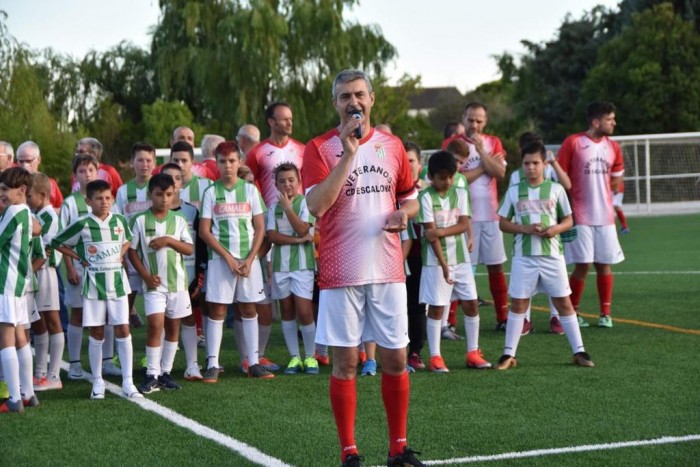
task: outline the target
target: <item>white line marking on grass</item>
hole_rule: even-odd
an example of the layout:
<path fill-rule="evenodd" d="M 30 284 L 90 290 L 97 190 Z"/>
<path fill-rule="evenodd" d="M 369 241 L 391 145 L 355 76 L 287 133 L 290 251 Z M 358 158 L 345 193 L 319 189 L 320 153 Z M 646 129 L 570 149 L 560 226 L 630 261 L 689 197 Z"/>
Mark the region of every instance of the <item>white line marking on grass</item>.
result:
<path fill-rule="evenodd" d="M 105 381 L 105 386 L 108 391 L 130 402 L 137 404 L 143 409 L 157 414 L 176 425 L 184 428 L 200 436 L 211 440 L 236 452 L 248 460 L 264 466 L 270 466 L 289 467 L 289 465 L 278 459 L 268 455 L 249 445 L 199 423 L 157 403 L 146 398 L 140 399 L 127 399 L 123 396 L 121 387 L 108 381 Z M 82 370 L 88 383 L 91 380 L 92 376 L 89 372 Z M 65 371 L 69 371 L 69 364 L 63 360 L 61 366 Z"/>
<path fill-rule="evenodd" d="M 460 463 L 462 464 L 467 463 L 482 462 L 514 459 L 581 452 L 607 450 L 643 446 L 668 444 L 700 440 L 700 435 L 688 435 L 677 437 L 669 436 L 653 439 L 590 445 L 573 446 L 561 448 L 542 449 L 529 451 L 514 452 L 491 455 L 476 456 L 441 460 L 423 461 L 428 465 L 444 465 Z"/>
<path fill-rule="evenodd" d="M 613 276 L 622 275 L 696 275 L 700 274 L 700 271 L 692 271 L 687 271 L 613 271 Z M 486 272 L 480 272 L 475 274 L 477 276 L 486 276 L 489 274 Z M 506 276 L 511 274 L 509 272 L 505 272 Z M 591 274 L 596 274 L 592 269 Z"/>

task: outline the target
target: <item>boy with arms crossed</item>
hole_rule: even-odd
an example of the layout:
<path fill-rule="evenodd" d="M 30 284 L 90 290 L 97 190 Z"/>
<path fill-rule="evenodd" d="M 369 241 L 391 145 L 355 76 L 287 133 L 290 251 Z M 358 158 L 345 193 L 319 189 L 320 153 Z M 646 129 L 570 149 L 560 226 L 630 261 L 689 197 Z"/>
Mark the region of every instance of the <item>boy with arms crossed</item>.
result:
<path fill-rule="evenodd" d="M 423 268 L 421 276 L 419 303 L 428 303 L 427 334 L 431 357 L 429 365 L 430 370 L 437 373 L 445 373 L 450 372 L 440 354 L 440 343 L 442 324 L 442 315 L 453 296 L 460 300 L 465 314 L 464 322 L 467 350 L 465 361 L 468 368 L 484 369 L 492 367 L 490 363 L 484 359 L 478 346 L 479 316 L 476 287 L 469 259 L 469 253 L 473 246 L 469 198 L 467 190 L 453 185 L 454 177 L 457 170 L 457 163 L 453 155 L 445 150 L 432 155 L 428 162 L 428 176 L 433 184 L 419 194 L 420 209 L 416 222 L 421 223 L 424 229 L 422 242 L 423 254 Z"/>
<path fill-rule="evenodd" d="M 564 188 L 557 183 L 544 179 L 545 149 L 541 141 L 532 141 L 521 149 L 525 179 L 509 188 L 498 211 L 500 217 L 499 226 L 503 232 L 516 234 L 509 291 L 511 298 L 511 309 L 507 319 L 504 354 L 500 358 L 495 368 L 501 370 L 516 366 L 516 352 L 522 331 L 526 312 L 530 304 L 530 298 L 539 286 L 551 298 L 560 315 L 560 321 L 572 348 L 574 365 L 588 367 L 595 366 L 584 348 L 576 315 L 569 297 L 571 292 L 567 279 L 567 273 L 559 234 L 571 229 L 573 222 L 572 213 Z"/>
<path fill-rule="evenodd" d="M 113 325 L 121 367 L 123 396 L 127 398 L 143 398 L 134 385 L 132 377 L 133 357 L 133 349 L 129 326 L 129 309 L 127 296 L 130 292 L 129 282 L 122 263 L 132 237 L 126 220 L 122 215 L 110 213 L 114 200 L 110 186 L 105 180 L 94 180 L 86 185 L 86 200 L 92 212 L 79 218 L 56 235 L 50 245 L 66 256 L 81 262 L 84 268 L 83 285 L 83 327 L 90 327 L 89 348 L 89 358 L 94 381 L 90 398 L 94 400 L 105 399 L 105 384 L 102 378 L 102 352 L 105 336 L 104 329 L 107 322 Z"/>
<path fill-rule="evenodd" d="M 133 217 L 131 223 L 133 238 L 129 250 L 129 259 L 143 281 L 144 291 L 144 306 L 148 324 L 146 347 L 147 366 L 145 381 L 139 389 L 141 393 L 146 394 L 157 391 L 161 388 L 168 390 L 181 388 L 170 376 L 178 344 L 180 319 L 191 314 L 191 305 L 188 290 L 189 281 L 187 277 L 183 255 L 190 255 L 193 251 L 193 243 L 186 219 L 170 210 L 175 194 L 175 182 L 170 175 L 161 173 L 152 177 L 147 185 L 152 204 L 151 208 Z M 165 339 L 161 350 L 161 334 L 165 329 Z"/>

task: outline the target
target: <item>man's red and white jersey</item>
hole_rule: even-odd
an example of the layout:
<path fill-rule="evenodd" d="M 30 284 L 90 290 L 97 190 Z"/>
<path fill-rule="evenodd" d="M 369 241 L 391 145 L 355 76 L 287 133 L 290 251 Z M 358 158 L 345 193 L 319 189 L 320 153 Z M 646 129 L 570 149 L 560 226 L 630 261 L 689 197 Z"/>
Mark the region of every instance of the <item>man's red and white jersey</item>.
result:
<path fill-rule="evenodd" d="M 404 267 L 399 234 L 383 231 L 388 216 L 397 209 L 397 201 L 416 198 L 417 192 L 414 187 L 406 154 L 401 139 L 372 129 L 366 137 L 360 141 L 360 145 L 339 196 L 331 207 L 317 222 L 320 230 L 319 265 L 319 288 L 324 289 L 362 285 L 374 283 L 392 283 L 405 281 Z M 336 128 L 308 142 L 304 155 L 303 181 L 306 192 L 327 178 L 334 167 L 342 160 L 343 148 Z"/>
<path fill-rule="evenodd" d="M 497 221 L 499 218 L 497 212 L 499 204 L 497 179 L 485 173 L 469 184 L 470 199 L 472 210 L 472 221 L 476 222 L 491 221 Z M 443 150 L 454 139 L 460 138 L 467 143 L 470 153 L 466 161 L 459 169 L 461 173 L 478 168 L 481 163 L 481 157 L 476 148 L 472 140 L 464 135 L 460 135 L 443 141 Z M 505 166 L 505 151 L 499 138 L 491 135 L 481 134 L 485 150 L 490 154 L 502 153 L 504 156 L 503 163 Z"/>
<path fill-rule="evenodd" d="M 97 175 L 97 179 L 106 181 L 109 183 L 113 196 L 116 197 L 118 188 L 123 184 L 123 181 L 115 167 L 100 162 L 100 164 Z M 80 186 L 73 174 L 71 177 L 71 192 L 79 192 Z"/>
<path fill-rule="evenodd" d="M 245 163 L 250 169 L 255 179 L 255 183 L 259 188 L 266 206 L 270 206 L 277 202 L 277 191 L 274 176 L 274 169 L 285 162 L 290 162 L 296 165 L 300 172 L 302 171 L 304 151 L 304 144 L 291 138 L 289 138 L 286 144 L 282 146 L 278 146 L 269 139 L 263 140 L 249 151 L 246 155 Z M 303 194 L 300 187 L 299 194 Z"/>
<path fill-rule="evenodd" d="M 611 177 L 621 177 L 624 172 L 624 164 L 622 154 L 618 144 L 606 137 L 596 141 L 585 133 L 579 133 L 566 138 L 558 153 L 558 161 L 563 170 L 568 174 L 571 180 L 571 188 L 570 192 L 575 223 L 582 225 L 610 225 L 615 223 L 615 216 L 612 204 L 612 191 L 610 185 Z"/>

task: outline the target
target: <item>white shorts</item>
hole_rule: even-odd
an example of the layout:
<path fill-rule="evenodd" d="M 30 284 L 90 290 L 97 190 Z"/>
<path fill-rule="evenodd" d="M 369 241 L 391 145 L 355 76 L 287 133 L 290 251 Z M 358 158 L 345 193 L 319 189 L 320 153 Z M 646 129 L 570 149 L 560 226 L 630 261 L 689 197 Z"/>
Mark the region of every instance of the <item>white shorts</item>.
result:
<path fill-rule="evenodd" d="M 310 300 L 313 298 L 314 270 L 301 270 L 303 271 L 283 272 L 277 272 L 273 273 L 272 290 L 272 298 L 277 300 L 286 298 L 292 295 Z"/>
<path fill-rule="evenodd" d="M 124 296 L 119 298 L 104 300 L 100 300 L 84 298 L 83 303 L 83 327 L 89 327 L 102 326 L 106 324 L 115 325 L 129 324 L 129 314 L 128 297 Z"/>
<path fill-rule="evenodd" d="M 516 256 L 512 258 L 510 282 L 508 292 L 511 297 L 519 299 L 528 299 L 540 291 L 551 297 L 568 297 L 571 293 L 566 266 L 563 256 Z"/>
<path fill-rule="evenodd" d="M 29 324 L 29 320 L 26 303 L 26 297 L 17 297 L 9 295 L 0 294 L 0 323 L 7 323 L 16 326 L 24 326 L 25 324 Z"/>
<path fill-rule="evenodd" d="M 209 260 L 207 271 L 207 289 L 206 298 L 207 302 L 221 304 L 230 304 L 234 302 L 234 297 L 237 302 L 246 303 L 257 303 L 265 299 L 265 293 L 260 264 L 259 261 L 253 261 L 251 265 L 251 270 L 248 277 L 241 277 L 232 273 L 225 260 L 218 258 Z"/>
<path fill-rule="evenodd" d="M 78 275 L 81 279 L 77 285 L 73 285 L 67 280 L 68 274 L 66 274 L 65 281 L 65 285 L 64 302 L 66 306 L 73 308 L 82 308 L 83 304 L 83 297 L 82 293 L 83 289 L 83 285 L 84 269 L 82 265 L 76 261 L 72 261 Z"/>
<path fill-rule="evenodd" d="M 456 264 L 449 266 L 450 272 L 450 276 L 455 284 L 450 284 L 445 280 L 440 266 L 423 266 L 420 283 L 419 302 L 434 306 L 449 306 L 453 300 L 477 300 L 477 294 L 475 282 L 472 270 L 471 264 L 467 263 Z"/>
<path fill-rule="evenodd" d="M 482 264 L 489 265 L 496 265 L 505 263 L 507 259 L 503 241 L 503 235 L 499 227 L 498 221 L 485 221 L 481 222 L 472 222 L 474 235 L 473 244 L 473 249 L 470 253 L 470 260 L 472 265 Z"/>
<path fill-rule="evenodd" d="M 60 307 L 58 284 L 58 279 L 56 269 L 52 267 L 38 269 L 37 274 L 39 289 L 36 293 L 35 298 L 36 307 L 39 312 L 54 311 L 58 311 Z"/>
<path fill-rule="evenodd" d="M 622 207 L 624 195 L 624 192 L 613 193 L 613 199 L 612 203 L 614 207 Z"/>
<path fill-rule="evenodd" d="M 27 313 L 28 317 L 28 322 L 24 323 L 26 328 L 29 328 L 30 324 L 40 320 L 40 317 L 36 306 L 35 299 L 36 293 L 33 291 L 27 291 L 25 295 Z"/>
<path fill-rule="evenodd" d="M 577 232 L 577 236 L 575 240 L 569 243 L 564 243 L 566 264 L 587 264 L 593 263 L 608 264 L 617 264 L 625 260 L 618 238 L 615 225 L 598 226 L 576 225 Z"/>
<path fill-rule="evenodd" d="M 192 314 L 192 310 L 190 298 L 188 291 L 172 292 L 149 291 L 144 294 L 144 309 L 146 316 L 158 313 L 165 313 L 166 318 L 175 319 L 183 318 Z"/>
<path fill-rule="evenodd" d="M 384 283 L 320 290 L 319 312 L 316 335 L 316 342 L 323 345 L 342 347 L 356 347 L 362 342 L 372 341 L 387 349 L 398 349 L 406 347 L 408 343 L 407 295 L 404 283 Z"/>

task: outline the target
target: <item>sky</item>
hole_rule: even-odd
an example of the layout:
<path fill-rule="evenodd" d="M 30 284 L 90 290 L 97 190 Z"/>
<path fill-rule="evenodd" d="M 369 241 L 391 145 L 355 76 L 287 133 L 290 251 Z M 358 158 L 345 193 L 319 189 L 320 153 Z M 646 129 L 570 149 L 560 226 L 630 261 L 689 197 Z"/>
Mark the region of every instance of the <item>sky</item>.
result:
<path fill-rule="evenodd" d="M 386 67 L 385 74 L 394 82 L 404 74 L 421 75 L 423 87 L 456 86 L 462 93 L 499 77 L 493 56 L 506 51 L 518 57 L 526 51 L 519 41 L 524 39 L 537 43 L 553 39 L 567 12 L 575 18 L 599 4 L 615 9 L 619 0 L 425 0 L 362 0 L 359 6 L 349 12 L 347 19 L 379 26 L 384 36 L 398 50 L 398 58 Z M 158 0 L 0 0 L 0 9 L 9 14 L 6 23 L 11 35 L 35 49 L 51 47 L 60 52 L 81 58 L 90 50 L 104 51 L 126 39 L 146 49 L 150 44 L 149 32 L 159 19 Z"/>

